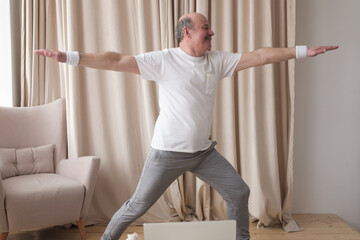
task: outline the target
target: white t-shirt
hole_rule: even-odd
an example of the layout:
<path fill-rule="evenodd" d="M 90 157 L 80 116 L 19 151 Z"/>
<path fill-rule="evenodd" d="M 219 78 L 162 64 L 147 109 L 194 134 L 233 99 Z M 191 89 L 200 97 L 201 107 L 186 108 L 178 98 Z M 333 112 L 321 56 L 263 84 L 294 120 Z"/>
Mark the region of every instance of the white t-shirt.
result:
<path fill-rule="evenodd" d="M 187 54 L 179 48 L 173 48 L 160 51 L 150 52 L 136 56 L 137 63 L 140 71 L 141 77 L 144 79 L 157 81 L 159 85 L 159 99 L 160 113 L 157 120 L 151 145 L 151 147 L 159 150 L 183 152 L 194 152 L 207 149 L 211 144 L 210 138 L 211 124 L 217 86 L 220 80 L 225 77 L 231 77 L 241 57 L 241 53 L 233 53 L 217 51 L 207 51 L 203 57 L 194 57 Z"/>

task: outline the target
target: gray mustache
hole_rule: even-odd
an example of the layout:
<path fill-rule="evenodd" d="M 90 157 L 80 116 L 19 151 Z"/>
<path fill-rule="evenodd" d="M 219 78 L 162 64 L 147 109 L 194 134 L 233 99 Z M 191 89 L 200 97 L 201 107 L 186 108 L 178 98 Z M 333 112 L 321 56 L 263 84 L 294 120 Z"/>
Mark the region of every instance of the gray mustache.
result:
<path fill-rule="evenodd" d="M 205 39 L 207 40 L 211 40 L 213 38 L 210 36 L 206 36 Z"/>

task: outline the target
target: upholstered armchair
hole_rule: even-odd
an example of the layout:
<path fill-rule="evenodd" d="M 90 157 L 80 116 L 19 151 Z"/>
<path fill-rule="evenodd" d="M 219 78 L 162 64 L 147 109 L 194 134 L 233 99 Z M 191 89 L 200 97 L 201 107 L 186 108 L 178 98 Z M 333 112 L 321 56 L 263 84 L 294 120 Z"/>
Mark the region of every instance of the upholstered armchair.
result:
<path fill-rule="evenodd" d="M 86 240 L 84 224 L 84 219 L 87 215 L 94 189 L 100 162 L 100 158 L 88 156 L 72 159 L 67 159 L 67 137 L 65 107 L 65 99 L 59 99 L 48 104 L 31 107 L 0 107 L 0 226 L 1 240 L 5 240 L 9 232 L 63 225 L 77 222 L 82 240 Z"/>

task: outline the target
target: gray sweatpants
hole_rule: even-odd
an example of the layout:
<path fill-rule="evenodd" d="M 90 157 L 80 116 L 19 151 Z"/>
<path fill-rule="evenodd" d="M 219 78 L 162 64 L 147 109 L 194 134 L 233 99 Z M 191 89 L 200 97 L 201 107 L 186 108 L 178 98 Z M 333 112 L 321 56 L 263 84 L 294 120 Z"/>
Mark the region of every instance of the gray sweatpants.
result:
<path fill-rule="evenodd" d="M 176 178 L 185 172 L 190 171 L 199 178 L 215 188 L 227 203 L 227 213 L 228 219 L 234 219 L 237 223 L 236 232 L 237 240 L 250 240 L 249 229 L 248 200 L 250 192 L 249 188 L 229 162 L 215 150 L 216 141 L 211 146 L 206 150 L 193 153 L 187 153 L 164 151 L 151 149 L 147 159 L 140 179 L 135 192 L 131 198 L 123 204 L 121 208 L 115 213 L 102 236 L 101 240 L 118 240 L 122 234 L 131 223 L 144 214 L 157 200 Z"/>

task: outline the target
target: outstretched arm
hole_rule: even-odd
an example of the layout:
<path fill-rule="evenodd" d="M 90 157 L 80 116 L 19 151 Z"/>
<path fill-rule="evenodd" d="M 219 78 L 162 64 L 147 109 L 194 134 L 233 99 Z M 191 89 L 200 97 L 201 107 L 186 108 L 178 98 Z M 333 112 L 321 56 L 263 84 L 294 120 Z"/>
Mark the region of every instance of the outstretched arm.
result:
<path fill-rule="evenodd" d="M 263 48 L 256 50 L 252 52 L 247 52 L 243 53 L 241 58 L 235 70 L 237 72 L 251 67 L 274 63 L 285 61 L 296 57 L 296 47 L 292 48 Z M 321 46 L 317 47 L 309 47 L 306 52 L 307 57 L 313 57 L 326 52 L 327 51 L 333 50 L 338 48 L 338 46 Z"/>
<path fill-rule="evenodd" d="M 79 65 L 87 67 L 105 70 L 110 70 L 124 72 L 128 72 L 137 74 L 141 74 L 140 73 L 136 60 L 134 56 L 126 55 L 113 52 L 105 52 L 101 53 L 80 53 L 80 58 Z M 63 52 L 55 50 L 39 49 L 41 50 L 35 50 L 34 53 L 43 56 L 52 58 L 59 62 L 65 63 L 67 61 L 67 57 L 66 52 Z"/>

